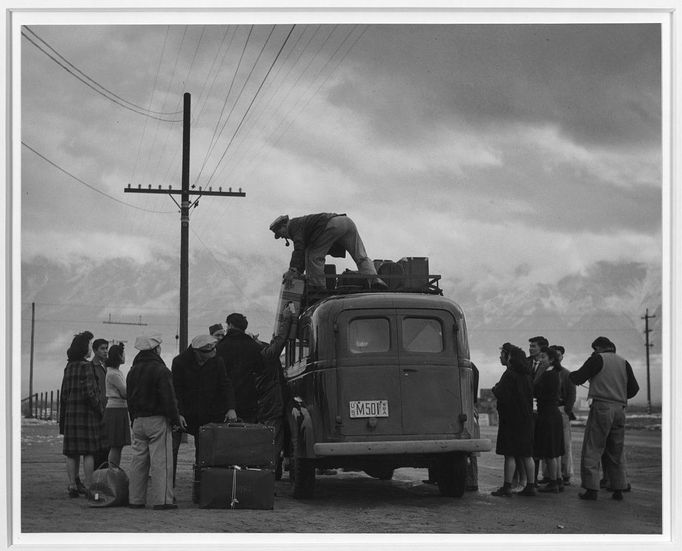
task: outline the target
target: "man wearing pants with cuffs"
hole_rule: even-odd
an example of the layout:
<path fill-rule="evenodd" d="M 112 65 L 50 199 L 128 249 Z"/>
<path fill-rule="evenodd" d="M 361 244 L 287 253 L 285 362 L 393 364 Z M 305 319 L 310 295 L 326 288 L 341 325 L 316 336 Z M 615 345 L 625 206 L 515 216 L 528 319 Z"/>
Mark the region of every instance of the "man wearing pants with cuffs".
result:
<path fill-rule="evenodd" d="M 597 500 L 600 478 L 599 466 L 601 461 L 610 481 L 613 492 L 612 499 L 623 500 L 622 492 L 627 488 L 624 457 L 625 410 L 628 400 L 637 394 L 639 387 L 630 364 L 623 358 L 615 353 L 615 346 L 608 338 L 599 336 L 592 344 L 594 352 L 579 370 L 570 373 L 569 378 L 576 386 L 590 380 L 588 399 L 592 400 L 584 434 L 581 458 L 581 476 L 584 493 L 579 494 L 580 499 Z"/>
<path fill-rule="evenodd" d="M 131 448 L 133 454 L 129 472 L 129 508 L 145 508 L 148 480 L 151 473 L 151 487 L 150 500 L 155 510 L 176 509 L 173 486 L 172 424 L 186 428 L 184 419 L 180 419 L 174 391 L 171 380 L 171 373 L 160 356 L 162 337 L 154 336 L 141 336 L 136 339 L 135 348 L 141 350 L 134 359 L 126 380 L 128 395 L 128 409 L 132 424 L 133 440 Z"/>
<path fill-rule="evenodd" d="M 315 291 L 327 289 L 324 271 L 326 254 L 336 257 L 345 257 L 345 251 L 349 253 L 355 262 L 360 273 L 371 276 L 368 282 L 372 288 L 387 289 L 386 283 L 376 276 L 377 272 L 372 261 L 367 255 L 365 247 L 354 222 L 344 214 L 328 213 L 320 213 L 289 219 L 288 215 L 279 216 L 270 226 L 270 230 L 275 234 L 275 239 L 284 238 L 287 245 L 290 238 L 295 245 L 291 258 L 289 272 L 300 274 L 307 273 L 310 289 Z"/>

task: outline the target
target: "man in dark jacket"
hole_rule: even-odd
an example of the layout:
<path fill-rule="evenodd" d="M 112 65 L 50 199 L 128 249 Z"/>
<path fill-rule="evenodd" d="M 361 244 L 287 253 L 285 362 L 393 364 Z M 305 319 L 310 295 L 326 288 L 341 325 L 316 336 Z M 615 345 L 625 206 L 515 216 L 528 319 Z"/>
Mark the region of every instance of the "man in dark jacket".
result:
<path fill-rule="evenodd" d="M 218 344 L 216 349 L 218 357 L 224 361 L 228 376 L 231 380 L 234 388 L 236 415 L 245 422 L 253 423 L 257 421 L 258 411 L 258 397 L 255 378 L 256 374 L 262 372 L 264 359 L 261 355 L 261 346 L 250 336 L 245 333 L 248 323 L 246 317 L 239 313 L 233 313 L 227 316 L 226 321 L 228 328 L 226 335 Z"/>
<path fill-rule="evenodd" d="M 579 385 L 589 380 L 588 399 L 592 400 L 584 434 L 581 458 L 581 483 L 586 492 L 579 494 L 580 499 L 596 500 L 599 489 L 599 469 L 601 460 L 613 490 L 613 499 L 623 500 L 622 492 L 627 489 L 624 454 L 625 410 L 627 400 L 635 396 L 640 389 L 631 366 L 624 358 L 615 353 L 615 346 L 608 338 L 600 336 L 592 343 L 593 353 L 579 370 L 570 373 L 569 378 L 572 383 Z"/>
<path fill-rule="evenodd" d="M 310 287 L 314 290 L 322 290 L 326 288 L 326 282 L 324 272 L 325 258 L 327 254 L 337 257 L 345 257 L 345 252 L 348 251 L 358 267 L 359 272 L 371 276 L 369 280 L 370 286 L 386 289 L 387 285 L 378 277 L 373 263 L 366 253 L 365 247 L 354 222 L 344 214 L 328 213 L 320 213 L 289 219 L 288 215 L 279 216 L 270 226 L 276 238 L 284 238 L 287 245 L 290 238 L 294 244 L 288 274 L 307 274 Z"/>
<path fill-rule="evenodd" d="M 195 453 L 198 458 L 198 444 L 196 438 L 199 427 L 212 422 L 220 423 L 230 420 L 236 420 L 234 388 L 227 374 L 223 358 L 216 356 L 216 338 L 209 335 L 199 335 L 193 339 L 189 347 L 173 359 L 171 371 L 173 384 L 177 400 L 181 423 L 186 422 L 186 431 L 195 438 Z M 173 436 L 173 478 L 174 484 L 177 467 L 177 457 L 181 440 L 179 431 L 174 431 Z"/>
<path fill-rule="evenodd" d="M 176 509 L 173 486 L 173 464 L 171 426 L 176 425 L 186 428 L 185 419 L 180 419 L 170 372 L 160 356 L 162 338 L 156 336 L 141 336 L 136 339 L 135 348 L 141 350 L 134 359 L 126 380 L 128 409 L 132 425 L 133 438 L 132 449 L 132 457 L 129 475 L 129 503 L 131 508 L 145 508 L 148 479 L 151 473 L 151 493 L 150 498 L 154 509 Z"/>

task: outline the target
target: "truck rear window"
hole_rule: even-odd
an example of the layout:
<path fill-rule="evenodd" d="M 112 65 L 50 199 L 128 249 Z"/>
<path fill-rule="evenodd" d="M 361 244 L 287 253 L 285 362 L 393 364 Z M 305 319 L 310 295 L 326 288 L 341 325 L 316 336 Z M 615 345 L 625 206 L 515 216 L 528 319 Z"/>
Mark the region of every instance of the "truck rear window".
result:
<path fill-rule="evenodd" d="M 386 352 L 390 350 L 390 332 L 388 319 L 384 318 L 361 318 L 352 320 L 349 325 L 349 350 L 355 354 Z"/>
<path fill-rule="evenodd" d="M 443 351 L 443 335 L 442 324 L 440 319 L 411 317 L 405 317 L 402 322 L 402 339 L 403 347 L 406 351 L 415 352 L 425 352 L 438 353 Z"/>

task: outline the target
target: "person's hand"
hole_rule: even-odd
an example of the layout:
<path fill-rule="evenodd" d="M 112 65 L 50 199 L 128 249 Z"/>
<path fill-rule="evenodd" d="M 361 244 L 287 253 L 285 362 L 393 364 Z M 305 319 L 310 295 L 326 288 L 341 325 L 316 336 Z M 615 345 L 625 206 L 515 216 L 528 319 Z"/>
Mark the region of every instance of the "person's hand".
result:
<path fill-rule="evenodd" d="M 233 409 L 229 409 L 226 414 L 224 420 L 225 422 L 232 421 L 236 421 L 238 418 L 235 410 Z"/>
<path fill-rule="evenodd" d="M 185 419 L 183 415 L 180 415 L 179 418 L 179 424 L 181 429 L 183 430 L 187 430 L 187 424 Z"/>
<path fill-rule="evenodd" d="M 294 278 L 298 276 L 298 271 L 295 267 L 290 267 L 283 275 L 283 282 L 288 286 L 290 286 L 293 282 Z"/>

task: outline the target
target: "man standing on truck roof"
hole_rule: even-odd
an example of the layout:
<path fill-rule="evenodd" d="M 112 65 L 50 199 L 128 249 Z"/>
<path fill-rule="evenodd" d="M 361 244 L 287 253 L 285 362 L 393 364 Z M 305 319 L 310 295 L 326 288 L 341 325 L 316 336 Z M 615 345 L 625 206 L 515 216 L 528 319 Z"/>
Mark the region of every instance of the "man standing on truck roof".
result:
<path fill-rule="evenodd" d="M 319 213 L 289 219 L 288 215 L 280 216 L 269 226 L 276 239 L 284 237 L 287 247 L 289 238 L 294 242 L 294 249 L 292 253 L 288 275 L 307 273 L 310 290 L 326 290 L 324 268 L 326 255 L 343 258 L 348 251 L 356 264 L 360 273 L 372 276 L 369 283 L 372 288 L 387 289 L 386 283 L 378 277 L 373 263 L 369 258 L 355 224 L 352 219 L 344 214 L 328 213 Z"/>

